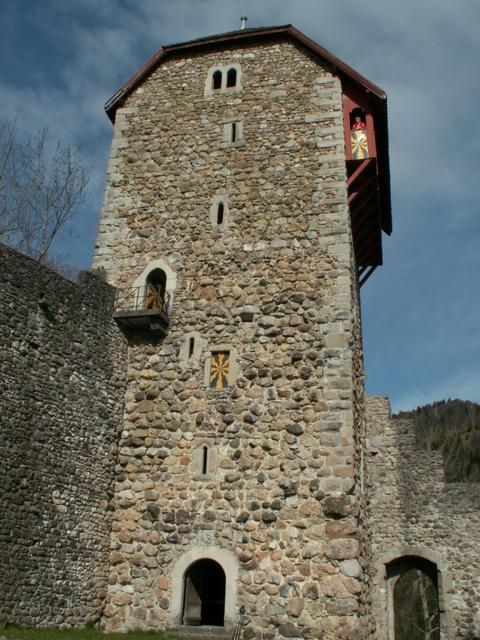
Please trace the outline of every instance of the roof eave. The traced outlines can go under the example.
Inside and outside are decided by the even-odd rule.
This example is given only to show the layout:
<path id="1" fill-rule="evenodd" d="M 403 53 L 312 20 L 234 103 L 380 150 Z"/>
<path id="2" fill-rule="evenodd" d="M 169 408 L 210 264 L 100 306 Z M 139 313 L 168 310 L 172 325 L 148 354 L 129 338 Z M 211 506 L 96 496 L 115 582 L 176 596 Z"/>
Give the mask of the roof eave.
<path id="1" fill-rule="evenodd" d="M 161 47 L 105 104 L 105 109 L 111 121 L 114 122 L 116 109 L 132 90 L 142 82 L 158 65 L 164 57 L 178 52 L 204 48 L 209 46 L 282 34 L 289 35 L 328 62 L 335 72 L 358 85 L 382 100 L 386 99 L 386 93 L 380 88 L 301 32 L 291 25 L 254 29 L 247 29 L 198 39 L 182 43 Z"/>

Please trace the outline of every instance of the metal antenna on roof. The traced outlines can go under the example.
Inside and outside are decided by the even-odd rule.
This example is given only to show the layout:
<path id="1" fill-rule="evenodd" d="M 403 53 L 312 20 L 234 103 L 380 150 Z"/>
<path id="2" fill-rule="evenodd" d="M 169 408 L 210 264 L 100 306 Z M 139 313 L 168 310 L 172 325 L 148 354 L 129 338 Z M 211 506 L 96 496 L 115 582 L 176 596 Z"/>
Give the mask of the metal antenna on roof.
<path id="1" fill-rule="evenodd" d="M 241 30 L 244 30 L 246 27 L 246 23 L 248 19 L 247 16 L 241 16 Z"/>

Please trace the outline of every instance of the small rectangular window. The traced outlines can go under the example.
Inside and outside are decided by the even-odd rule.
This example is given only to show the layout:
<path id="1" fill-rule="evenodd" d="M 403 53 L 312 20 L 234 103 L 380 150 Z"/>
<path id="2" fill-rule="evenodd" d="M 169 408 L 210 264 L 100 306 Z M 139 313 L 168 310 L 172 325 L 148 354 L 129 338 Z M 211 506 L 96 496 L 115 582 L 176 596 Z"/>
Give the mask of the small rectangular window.
<path id="1" fill-rule="evenodd" d="M 224 129 L 223 140 L 226 146 L 232 145 L 243 144 L 243 123 L 240 119 L 235 121 L 230 121 L 224 124 Z"/>
<path id="2" fill-rule="evenodd" d="M 229 351 L 219 351 L 211 353 L 209 388 L 218 391 L 227 388 L 229 385 L 229 377 L 230 355 Z"/>

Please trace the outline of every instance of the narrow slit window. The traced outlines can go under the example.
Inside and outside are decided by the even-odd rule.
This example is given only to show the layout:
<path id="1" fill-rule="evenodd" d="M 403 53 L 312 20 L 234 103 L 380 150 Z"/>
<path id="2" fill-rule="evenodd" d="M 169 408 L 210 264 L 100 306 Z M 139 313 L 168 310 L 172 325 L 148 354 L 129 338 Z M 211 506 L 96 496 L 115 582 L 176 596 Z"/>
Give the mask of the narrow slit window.
<path id="1" fill-rule="evenodd" d="M 221 89 L 222 81 L 222 73 L 219 69 L 213 73 L 212 80 L 212 86 L 213 90 L 217 90 Z"/>
<path id="2" fill-rule="evenodd" d="M 224 204 L 223 202 L 219 202 L 217 208 L 217 225 L 222 225 L 224 221 Z"/>
<path id="3" fill-rule="evenodd" d="M 188 359 L 190 359 L 193 357 L 195 344 L 195 339 L 192 335 L 189 339 L 188 350 Z"/>
<path id="4" fill-rule="evenodd" d="M 208 464 L 208 448 L 204 445 L 202 452 L 202 475 L 206 475 L 207 474 Z"/>
<path id="5" fill-rule="evenodd" d="M 223 194 L 219 194 L 213 197 L 210 209 L 210 223 L 213 230 L 217 233 L 222 233 L 227 230 L 229 215 L 229 207 L 227 197 Z"/>
<path id="6" fill-rule="evenodd" d="M 235 68 L 230 68 L 227 73 L 227 85 L 226 83 L 227 88 L 232 88 L 236 86 L 237 80 L 237 72 Z"/>
<path id="7" fill-rule="evenodd" d="M 238 133 L 237 128 L 238 127 L 237 122 L 232 122 L 231 125 L 231 142 L 236 142 Z"/>

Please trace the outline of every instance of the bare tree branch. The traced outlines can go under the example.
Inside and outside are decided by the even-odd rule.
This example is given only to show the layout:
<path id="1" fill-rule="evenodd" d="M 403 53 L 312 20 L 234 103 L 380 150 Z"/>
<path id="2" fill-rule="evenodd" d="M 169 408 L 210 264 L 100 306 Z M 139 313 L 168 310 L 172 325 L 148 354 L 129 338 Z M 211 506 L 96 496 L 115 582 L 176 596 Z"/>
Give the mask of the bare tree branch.
<path id="1" fill-rule="evenodd" d="M 74 151 L 67 145 L 57 142 L 54 152 L 49 154 L 49 134 L 47 128 L 28 138 L 26 142 L 20 142 L 14 125 L 7 122 L 0 126 L 0 239 L 41 262 L 46 263 L 53 240 L 67 230 L 70 223 L 87 197 L 88 172 Z"/>

